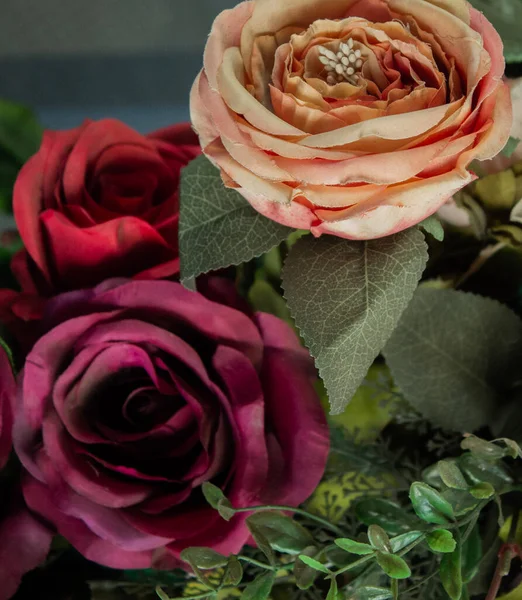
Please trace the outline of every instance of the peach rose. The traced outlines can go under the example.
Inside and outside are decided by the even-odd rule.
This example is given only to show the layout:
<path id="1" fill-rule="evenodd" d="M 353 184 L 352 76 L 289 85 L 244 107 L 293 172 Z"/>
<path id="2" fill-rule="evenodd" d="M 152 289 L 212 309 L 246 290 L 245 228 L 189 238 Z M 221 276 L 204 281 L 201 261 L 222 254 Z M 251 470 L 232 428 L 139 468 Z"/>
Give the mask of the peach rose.
<path id="1" fill-rule="evenodd" d="M 310 229 L 316 236 L 327 233 L 351 239 L 372 239 L 398 232 L 427 218 L 475 176 L 466 169 L 472 160 L 492 158 L 505 146 L 511 127 L 511 103 L 508 89 L 502 80 L 504 65 L 501 39 L 486 18 L 463 0 L 251 0 L 221 13 L 215 21 L 205 52 L 204 67 L 194 84 L 191 96 L 192 121 L 208 158 L 220 168 L 225 185 L 238 190 L 259 212 L 276 221 L 295 228 Z"/>

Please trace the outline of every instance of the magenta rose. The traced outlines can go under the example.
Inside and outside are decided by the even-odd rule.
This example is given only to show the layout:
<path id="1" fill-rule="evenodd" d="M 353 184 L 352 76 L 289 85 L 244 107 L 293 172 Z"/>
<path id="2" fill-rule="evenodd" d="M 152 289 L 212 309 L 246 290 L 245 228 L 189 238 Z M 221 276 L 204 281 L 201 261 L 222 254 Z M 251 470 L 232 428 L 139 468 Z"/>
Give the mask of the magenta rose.
<path id="1" fill-rule="evenodd" d="M 221 487 L 235 506 L 249 506 L 267 502 L 297 506 L 313 492 L 323 473 L 329 445 L 325 416 L 313 386 L 314 369 L 309 356 L 288 325 L 270 314 L 248 314 L 222 281 L 206 290 L 220 291 L 219 301 L 211 300 L 172 281 L 110 281 L 92 290 L 66 293 L 49 302 L 44 320 L 47 331 L 29 353 L 19 383 L 19 404 L 15 419 L 15 446 L 28 473 L 23 487 L 27 505 L 54 524 L 57 530 L 89 559 L 114 568 L 140 568 L 164 566 L 188 546 L 210 546 L 224 553 L 237 552 L 250 537 L 241 514 L 226 522 L 204 501 L 200 485 L 208 480 Z"/>
<path id="2" fill-rule="evenodd" d="M 0 600 L 6 600 L 15 594 L 23 575 L 43 562 L 49 550 L 52 536 L 50 530 L 41 523 L 28 510 L 20 493 L 18 483 L 0 472 Z M 11 452 L 12 440 L 12 407 L 16 390 L 15 380 L 9 359 L 4 349 L 0 347 L 0 469 L 4 468 Z"/>

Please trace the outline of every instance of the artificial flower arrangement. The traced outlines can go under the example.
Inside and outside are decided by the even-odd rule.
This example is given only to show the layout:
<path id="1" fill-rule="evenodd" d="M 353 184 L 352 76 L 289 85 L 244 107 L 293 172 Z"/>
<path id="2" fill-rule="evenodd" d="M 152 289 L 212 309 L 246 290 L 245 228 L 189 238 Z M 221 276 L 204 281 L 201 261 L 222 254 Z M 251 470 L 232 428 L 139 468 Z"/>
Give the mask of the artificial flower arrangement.
<path id="1" fill-rule="evenodd" d="M 483 12 L 461 0 L 249 0 L 217 16 L 190 99 L 191 121 L 143 136 L 117 120 L 86 121 L 71 131 L 43 131 L 27 110 L 5 101 L 0 106 L 2 236 L 0 309 L 3 337 L 0 353 L 0 598 L 105 599 L 240 598 L 247 600 L 418 600 L 521 599 L 522 545 L 522 267 L 522 86 L 505 78 L 502 40 Z M 9 224 L 11 197 L 16 228 Z"/>

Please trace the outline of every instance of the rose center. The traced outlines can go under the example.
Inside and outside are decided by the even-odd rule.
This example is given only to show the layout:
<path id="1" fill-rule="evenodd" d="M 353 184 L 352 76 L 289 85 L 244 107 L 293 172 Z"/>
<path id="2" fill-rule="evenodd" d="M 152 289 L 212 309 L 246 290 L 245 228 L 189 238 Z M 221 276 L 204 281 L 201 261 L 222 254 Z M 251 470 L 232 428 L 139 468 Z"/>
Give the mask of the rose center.
<path id="1" fill-rule="evenodd" d="M 331 85 L 346 81 L 356 86 L 359 74 L 363 65 L 363 60 L 361 50 L 357 48 L 354 39 L 350 38 L 345 42 L 340 42 L 336 51 L 321 45 L 317 47 L 319 55 L 318 58 L 320 62 L 324 67 L 324 73 L 327 83 Z"/>

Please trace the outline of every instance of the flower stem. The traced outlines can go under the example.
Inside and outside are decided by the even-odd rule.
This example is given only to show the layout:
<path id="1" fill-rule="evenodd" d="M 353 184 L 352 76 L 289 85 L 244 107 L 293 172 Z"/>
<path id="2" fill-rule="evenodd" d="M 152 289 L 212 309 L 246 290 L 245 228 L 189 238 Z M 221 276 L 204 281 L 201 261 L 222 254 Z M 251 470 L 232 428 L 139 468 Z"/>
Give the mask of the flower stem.
<path id="1" fill-rule="evenodd" d="M 274 505 L 261 505 L 259 506 L 240 508 L 234 508 L 235 512 L 239 513 L 242 512 L 254 512 L 274 510 L 290 512 L 301 515 L 309 519 L 321 524 L 326 528 L 333 532 L 340 537 L 344 537 L 345 533 L 339 528 L 325 519 L 319 516 L 302 509 L 288 506 Z"/>

